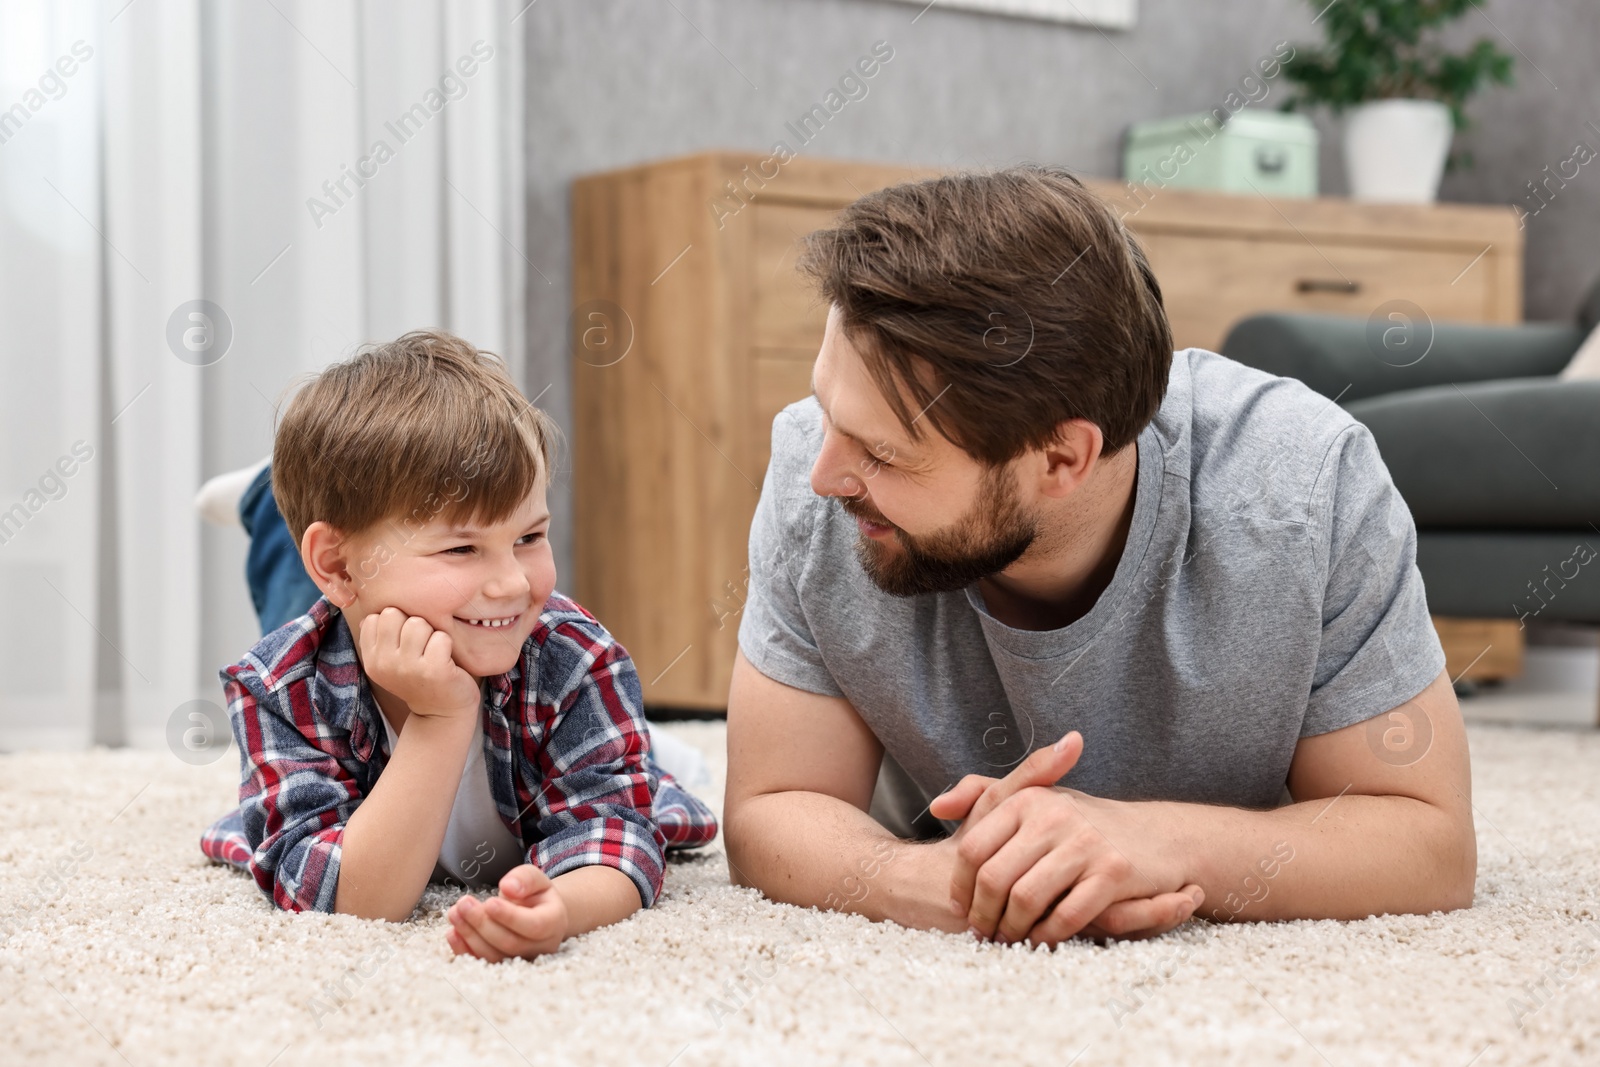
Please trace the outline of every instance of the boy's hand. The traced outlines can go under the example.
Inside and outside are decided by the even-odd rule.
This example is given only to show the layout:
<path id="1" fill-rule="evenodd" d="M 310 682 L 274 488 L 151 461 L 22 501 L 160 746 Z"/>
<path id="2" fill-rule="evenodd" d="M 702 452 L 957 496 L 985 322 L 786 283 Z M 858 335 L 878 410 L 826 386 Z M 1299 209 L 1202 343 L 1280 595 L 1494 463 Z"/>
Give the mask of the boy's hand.
<path id="1" fill-rule="evenodd" d="M 492 963 L 518 956 L 529 958 L 555 951 L 566 936 L 568 925 L 568 914 L 565 902 L 543 871 L 531 864 L 523 864 L 506 873 L 499 882 L 500 897 L 482 901 L 465 894 L 448 911 L 452 927 L 445 935 L 455 955 L 471 954 Z"/>
<path id="2" fill-rule="evenodd" d="M 392 606 L 361 619 L 359 641 L 361 667 L 369 677 L 404 701 L 412 714 L 427 717 L 475 713 L 480 699 L 479 684 L 453 660 L 450 635 L 436 630 L 423 618 L 407 615 L 400 609 Z"/>

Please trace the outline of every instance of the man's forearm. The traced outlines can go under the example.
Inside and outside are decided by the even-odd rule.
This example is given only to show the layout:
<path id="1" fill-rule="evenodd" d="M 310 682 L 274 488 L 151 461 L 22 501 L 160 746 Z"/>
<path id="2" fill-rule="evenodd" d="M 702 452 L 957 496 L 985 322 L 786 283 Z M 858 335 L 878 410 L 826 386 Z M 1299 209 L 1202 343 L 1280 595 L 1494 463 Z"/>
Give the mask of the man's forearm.
<path id="1" fill-rule="evenodd" d="M 1470 820 L 1411 797 L 1348 795 L 1304 802 L 1266 811 L 1159 801 L 1136 803 L 1151 810 L 1139 814 L 1148 825 L 1167 826 L 1189 880 L 1202 885 L 1206 899 L 1195 915 L 1219 921 L 1306 918 L 1361 919 L 1373 914 L 1447 911 L 1472 905 L 1477 853 Z"/>
<path id="2" fill-rule="evenodd" d="M 893 836 L 866 813 L 841 800 L 818 793 L 791 791 L 747 797 L 730 806 L 724 824 L 730 865 L 735 881 L 761 890 L 770 899 L 798 905 L 856 912 L 874 920 L 891 920 L 908 927 L 958 932 L 966 930 L 966 918 L 953 915 L 948 904 L 954 854 L 945 844 L 909 842 Z"/>

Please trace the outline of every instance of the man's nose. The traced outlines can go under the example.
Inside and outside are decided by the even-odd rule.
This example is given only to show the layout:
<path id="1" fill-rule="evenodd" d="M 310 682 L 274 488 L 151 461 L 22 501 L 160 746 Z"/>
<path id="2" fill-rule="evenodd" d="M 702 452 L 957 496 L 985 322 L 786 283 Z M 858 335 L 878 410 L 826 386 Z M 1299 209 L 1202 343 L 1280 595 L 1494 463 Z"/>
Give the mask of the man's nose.
<path id="1" fill-rule="evenodd" d="M 825 436 L 823 445 L 812 468 L 810 480 L 813 491 L 821 496 L 860 498 L 865 495 L 865 484 L 846 450 L 838 439 Z"/>

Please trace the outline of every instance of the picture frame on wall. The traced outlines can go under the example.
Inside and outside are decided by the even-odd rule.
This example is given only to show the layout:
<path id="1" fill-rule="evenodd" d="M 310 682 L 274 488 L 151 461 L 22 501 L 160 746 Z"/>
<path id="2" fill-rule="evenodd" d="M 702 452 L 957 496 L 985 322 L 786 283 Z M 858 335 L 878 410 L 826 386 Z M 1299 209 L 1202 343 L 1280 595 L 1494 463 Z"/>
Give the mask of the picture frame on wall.
<path id="1" fill-rule="evenodd" d="M 897 0 L 902 3 L 913 4 L 925 11 L 935 6 L 945 9 L 959 9 L 1000 15 L 1053 21 L 1114 29 L 1131 29 L 1135 25 L 1137 0 L 930 0 Z"/>

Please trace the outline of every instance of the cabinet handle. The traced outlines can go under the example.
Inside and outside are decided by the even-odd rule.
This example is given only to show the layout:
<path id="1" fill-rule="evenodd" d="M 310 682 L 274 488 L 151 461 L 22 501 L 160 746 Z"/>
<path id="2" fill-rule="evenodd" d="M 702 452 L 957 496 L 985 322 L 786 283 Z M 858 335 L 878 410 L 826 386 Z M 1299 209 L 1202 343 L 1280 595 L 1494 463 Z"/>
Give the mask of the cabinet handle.
<path id="1" fill-rule="evenodd" d="M 1331 292 L 1349 294 L 1359 293 L 1361 287 L 1360 283 L 1356 281 L 1325 279 L 1312 279 L 1302 278 L 1297 281 L 1295 287 L 1297 292 L 1305 293 L 1316 292 Z"/>

